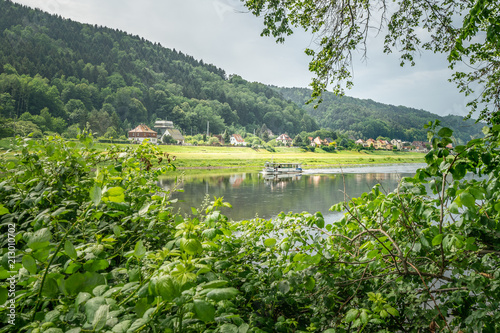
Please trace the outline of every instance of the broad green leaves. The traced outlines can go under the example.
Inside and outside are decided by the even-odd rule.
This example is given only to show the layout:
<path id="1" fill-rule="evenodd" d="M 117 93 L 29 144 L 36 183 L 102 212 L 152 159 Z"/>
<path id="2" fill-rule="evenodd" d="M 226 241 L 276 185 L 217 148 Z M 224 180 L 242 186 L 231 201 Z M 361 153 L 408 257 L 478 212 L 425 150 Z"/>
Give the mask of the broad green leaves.
<path id="1" fill-rule="evenodd" d="M 232 298 L 236 297 L 239 293 L 239 291 L 232 287 L 228 287 L 230 288 L 221 288 L 212 290 L 206 294 L 207 298 L 217 302 L 219 301 L 232 299 Z"/>
<path id="2" fill-rule="evenodd" d="M 121 203 L 125 201 L 125 189 L 121 187 L 113 187 L 106 189 L 102 196 L 102 200 L 106 202 L 108 202 Z"/>
<path id="3" fill-rule="evenodd" d="M 209 322 L 214 321 L 215 317 L 215 307 L 211 304 L 208 302 L 201 300 L 199 300 L 195 299 L 194 302 L 194 306 L 193 306 L 196 316 L 201 320 L 205 322 Z"/>

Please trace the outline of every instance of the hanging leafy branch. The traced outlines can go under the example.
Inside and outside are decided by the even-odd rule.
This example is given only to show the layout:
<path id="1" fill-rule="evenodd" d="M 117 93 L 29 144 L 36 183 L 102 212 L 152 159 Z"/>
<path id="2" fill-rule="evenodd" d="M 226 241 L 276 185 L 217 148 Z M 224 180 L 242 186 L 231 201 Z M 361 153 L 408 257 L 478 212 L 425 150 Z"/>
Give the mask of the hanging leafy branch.
<path id="1" fill-rule="evenodd" d="M 308 49 L 304 52 L 312 57 L 308 68 L 315 76 L 312 81 L 313 98 L 319 97 L 329 86 L 333 86 L 333 91 L 338 94 L 344 94 L 344 89 L 352 86 L 352 66 L 353 52 L 360 52 L 366 57 L 367 43 L 372 34 L 384 34 L 384 53 L 400 52 L 401 67 L 406 63 L 415 64 L 415 55 L 424 50 L 441 53 L 447 57 L 452 69 L 460 62 L 473 69 L 469 71 L 456 71 L 452 77 L 461 91 L 475 98 L 468 104 L 471 108 L 470 114 L 481 108 L 480 119 L 489 120 L 497 115 L 500 98 L 498 83 L 498 54 L 500 46 L 499 39 L 500 28 L 498 10 L 500 3 L 496 1 L 430 0 L 423 1 L 409 0 L 387 1 L 383 0 L 371 1 L 364 0 L 344 1 L 305 0 L 301 1 L 251 0 L 243 0 L 245 6 L 255 15 L 264 17 L 264 28 L 262 35 L 275 37 L 277 42 L 284 42 L 285 38 L 293 33 L 295 27 L 312 32 L 316 38 L 317 49 Z"/>

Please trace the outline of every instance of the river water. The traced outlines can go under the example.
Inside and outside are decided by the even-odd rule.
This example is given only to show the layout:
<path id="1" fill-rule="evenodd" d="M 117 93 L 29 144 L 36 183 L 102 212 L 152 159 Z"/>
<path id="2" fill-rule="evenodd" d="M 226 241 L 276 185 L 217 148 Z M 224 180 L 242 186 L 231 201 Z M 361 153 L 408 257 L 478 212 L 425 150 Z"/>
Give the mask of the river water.
<path id="1" fill-rule="evenodd" d="M 160 185 L 164 188 L 170 190 L 175 188 L 184 190 L 180 192 L 172 191 L 172 197 L 180 201 L 173 205 L 183 213 L 191 214 L 191 207 L 199 208 L 208 194 L 212 201 L 214 197 L 222 197 L 234 207 L 225 208 L 221 211 L 231 219 L 236 221 L 257 217 L 271 219 L 281 212 L 292 212 L 296 213 L 305 212 L 314 213 L 318 211 L 324 215 L 326 222 L 332 222 L 340 215 L 329 211 L 331 206 L 347 199 L 360 196 L 363 192 L 368 192 L 375 184 L 381 184 L 381 188 L 387 192 L 393 191 L 402 177 L 413 176 L 418 168 L 424 164 L 398 164 L 396 165 L 382 165 L 342 168 L 306 169 L 302 174 L 278 178 L 274 176 L 269 177 L 259 173 L 237 172 L 227 175 L 189 175 L 189 169 L 177 184 L 174 179 L 165 178 L 160 181 Z"/>

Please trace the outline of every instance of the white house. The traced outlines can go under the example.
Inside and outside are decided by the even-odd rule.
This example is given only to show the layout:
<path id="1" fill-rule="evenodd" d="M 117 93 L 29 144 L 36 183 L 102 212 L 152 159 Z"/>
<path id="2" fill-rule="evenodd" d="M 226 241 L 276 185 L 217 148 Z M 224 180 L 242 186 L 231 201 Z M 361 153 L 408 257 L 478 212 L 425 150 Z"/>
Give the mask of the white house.
<path id="1" fill-rule="evenodd" d="M 158 120 L 155 123 L 154 128 L 158 130 L 158 137 L 160 142 L 163 142 L 163 137 L 166 136 L 171 136 L 177 143 L 178 144 L 183 144 L 184 142 L 184 138 L 180 131 L 177 129 L 175 129 L 172 121 Z"/>
<path id="2" fill-rule="evenodd" d="M 246 146 L 247 143 L 244 140 L 241 136 L 242 135 L 237 134 L 233 134 L 230 139 L 230 144 L 233 145 L 239 145 Z"/>
<path id="3" fill-rule="evenodd" d="M 275 140 L 284 144 L 285 145 L 291 145 L 293 140 L 286 134 L 282 134 L 275 139 Z"/>

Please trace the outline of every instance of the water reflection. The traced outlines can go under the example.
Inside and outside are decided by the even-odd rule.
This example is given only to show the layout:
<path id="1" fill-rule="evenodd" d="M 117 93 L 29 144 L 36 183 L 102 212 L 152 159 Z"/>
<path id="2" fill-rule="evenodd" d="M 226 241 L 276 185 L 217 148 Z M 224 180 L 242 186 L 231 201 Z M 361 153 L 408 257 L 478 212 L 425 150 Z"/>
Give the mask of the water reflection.
<path id="1" fill-rule="evenodd" d="M 259 173 L 236 173 L 229 175 L 221 175 L 215 176 L 209 175 L 193 176 L 185 175 L 178 184 L 172 179 L 162 179 L 159 184 L 166 189 L 171 190 L 177 186 L 184 192 L 173 192 L 172 197 L 181 200 L 175 206 L 182 211 L 187 213 L 191 212 L 190 206 L 199 208 L 207 194 L 212 197 L 222 197 L 234 207 L 226 209 L 222 212 L 233 220 L 251 219 L 257 216 L 268 219 L 274 217 L 281 212 L 322 212 L 327 220 L 331 220 L 336 217 L 329 209 L 332 205 L 368 191 L 376 184 L 381 184 L 382 189 L 388 192 L 394 190 L 402 177 L 413 175 L 418 165 L 413 165 L 410 167 L 406 166 L 401 170 L 397 170 L 393 167 L 372 167 L 368 169 L 355 168 L 340 170 L 333 169 L 321 170 L 308 170 L 302 174 L 296 175 L 265 176 Z"/>

